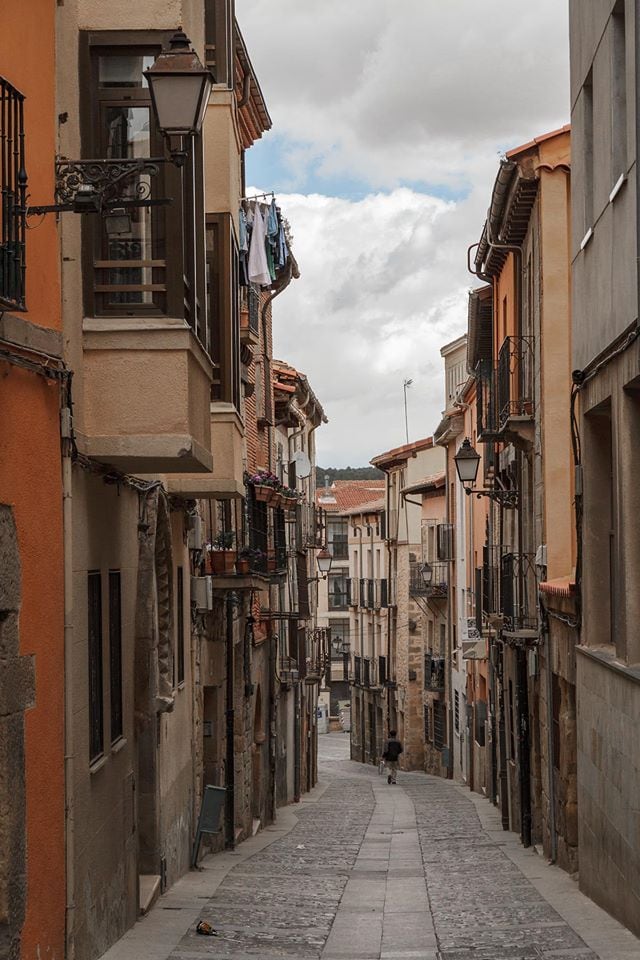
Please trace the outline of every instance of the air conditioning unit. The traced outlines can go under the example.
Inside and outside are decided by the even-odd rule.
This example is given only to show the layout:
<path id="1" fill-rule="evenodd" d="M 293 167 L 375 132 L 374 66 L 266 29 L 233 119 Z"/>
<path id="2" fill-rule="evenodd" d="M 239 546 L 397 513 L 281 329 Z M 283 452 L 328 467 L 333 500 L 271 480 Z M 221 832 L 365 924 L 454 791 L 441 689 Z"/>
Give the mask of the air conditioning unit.
<path id="1" fill-rule="evenodd" d="M 203 549 L 203 522 L 201 516 L 198 514 L 193 514 L 188 532 L 188 547 L 190 550 L 199 551 Z"/>
<path id="2" fill-rule="evenodd" d="M 197 577 L 191 576 L 191 602 L 197 611 L 209 611 L 213 609 L 213 581 L 211 576 Z"/>

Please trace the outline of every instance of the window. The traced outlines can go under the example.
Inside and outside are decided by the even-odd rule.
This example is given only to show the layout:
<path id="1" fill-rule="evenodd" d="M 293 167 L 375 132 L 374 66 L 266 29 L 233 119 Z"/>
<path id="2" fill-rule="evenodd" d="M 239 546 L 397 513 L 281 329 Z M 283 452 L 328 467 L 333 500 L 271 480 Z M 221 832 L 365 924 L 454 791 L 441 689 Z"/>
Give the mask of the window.
<path id="1" fill-rule="evenodd" d="M 205 344 L 215 365 L 212 400 L 232 403 L 239 411 L 241 394 L 239 304 L 239 277 L 238 254 L 232 219 L 229 213 L 207 216 L 206 235 L 207 290 L 209 323 Z"/>
<path id="2" fill-rule="evenodd" d="M 83 253 L 86 310 L 89 316 L 183 316 L 206 346 L 205 308 L 204 237 L 195 227 L 203 218 L 202 138 L 193 140 L 193 163 L 180 171 L 164 157 L 162 138 L 156 129 L 148 87 L 143 74 L 171 36 L 159 31 L 83 33 L 81 51 L 83 81 L 81 85 L 82 153 L 84 158 L 100 157 L 112 161 L 114 168 L 120 160 L 159 158 L 159 174 L 144 173 L 123 183 L 118 195 L 130 200 L 171 199 L 172 204 L 128 207 L 129 229 L 116 235 L 107 233 L 107 218 L 85 217 Z"/>
<path id="3" fill-rule="evenodd" d="M 0 209 L 0 306 L 22 310 L 26 309 L 25 298 L 25 241 L 26 219 L 24 213 L 16 216 L 16 209 L 24 209 L 26 205 L 26 178 L 21 178 L 25 165 L 24 148 L 23 95 L 0 76 L 0 187 L 2 202 Z"/>
<path id="4" fill-rule="evenodd" d="M 594 116 L 592 70 L 589 72 L 582 89 L 583 135 L 584 139 L 582 152 L 584 167 L 584 215 L 583 226 L 585 233 L 593 226 L 594 217 L 593 200 L 593 184 L 594 162 L 593 152 L 594 142 Z"/>
<path id="5" fill-rule="evenodd" d="M 425 704 L 423 708 L 424 718 L 424 737 L 425 743 L 432 743 L 431 720 L 431 710 L 430 705 Z"/>
<path id="6" fill-rule="evenodd" d="M 561 737 L 560 722 L 561 700 L 561 690 L 559 676 L 552 672 L 552 733 L 553 755 L 553 765 L 555 769 L 560 770 L 561 752 Z"/>
<path id="7" fill-rule="evenodd" d="M 89 704 L 89 760 L 94 763 L 103 753 L 104 746 L 103 733 L 103 657 L 101 575 L 99 571 L 89 572 L 87 585 L 88 595 L 88 682 Z"/>
<path id="8" fill-rule="evenodd" d="M 614 8 L 611 22 L 612 32 L 612 55 L 611 59 L 612 79 L 612 113 L 611 117 L 612 131 L 612 164 L 613 186 L 619 177 L 627 172 L 627 120 L 626 97 L 626 43 L 625 0 L 618 0 Z"/>
<path id="9" fill-rule="evenodd" d="M 343 657 L 343 646 L 349 644 L 349 638 L 350 634 L 349 625 L 349 619 L 339 619 L 331 620 L 329 625 L 331 633 L 331 659 L 341 661 Z"/>
<path id="10" fill-rule="evenodd" d="M 177 623 L 177 681 L 179 685 L 184 683 L 185 677 L 185 645 L 184 622 L 184 582 L 183 569 L 180 565 L 177 569 L 177 607 L 176 611 Z"/>
<path id="11" fill-rule="evenodd" d="M 441 750 L 446 742 L 446 715 L 445 704 L 439 700 L 433 703 L 433 744 L 436 749 Z"/>
<path id="12" fill-rule="evenodd" d="M 334 559 L 348 559 L 348 520 L 340 518 L 332 518 L 327 520 L 327 528 L 329 549 Z"/>
<path id="13" fill-rule="evenodd" d="M 329 605 L 329 610 L 348 609 L 348 576 L 341 574 L 329 574 L 328 583 Z"/>
<path id="14" fill-rule="evenodd" d="M 110 690 L 110 721 L 111 743 L 115 742 L 123 736 L 122 675 L 122 627 L 121 604 L 121 575 L 119 570 L 111 570 L 109 574 L 109 656 L 110 672 L 109 676 Z"/>
<path id="15" fill-rule="evenodd" d="M 216 84 L 225 84 L 230 90 L 233 86 L 234 46 L 234 31 L 233 0 L 205 0 L 205 59 L 206 65 L 213 73 Z"/>
<path id="16" fill-rule="evenodd" d="M 514 709 L 513 686 L 511 678 L 508 683 L 508 710 L 509 714 L 508 719 L 510 752 L 509 759 L 516 761 L 515 730 L 515 720 Z"/>
<path id="17" fill-rule="evenodd" d="M 454 724 L 455 732 L 459 734 L 460 732 L 460 700 L 459 691 L 455 689 L 454 694 Z"/>

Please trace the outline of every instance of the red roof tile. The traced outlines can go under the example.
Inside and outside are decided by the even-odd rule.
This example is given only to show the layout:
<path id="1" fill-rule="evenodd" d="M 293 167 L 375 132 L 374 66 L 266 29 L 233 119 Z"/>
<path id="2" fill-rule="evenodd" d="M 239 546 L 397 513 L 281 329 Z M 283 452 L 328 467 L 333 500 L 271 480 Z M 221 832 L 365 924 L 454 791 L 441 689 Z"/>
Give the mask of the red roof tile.
<path id="1" fill-rule="evenodd" d="M 324 510 L 330 513 L 341 513 L 368 503 L 379 501 L 386 485 L 386 480 L 337 480 L 329 487 L 318 488 L 316 492 L 316 504 Z"/>
<path id="2" fill-rule="evenodd" d="M 417 441 L 394 448 L 371 459 L 371 464 L 378 466 L 384 464 L 390 464 L 396 461 L 406 460 L 423 450 L 433 447 L 433 437 L 428 437 Z"/>

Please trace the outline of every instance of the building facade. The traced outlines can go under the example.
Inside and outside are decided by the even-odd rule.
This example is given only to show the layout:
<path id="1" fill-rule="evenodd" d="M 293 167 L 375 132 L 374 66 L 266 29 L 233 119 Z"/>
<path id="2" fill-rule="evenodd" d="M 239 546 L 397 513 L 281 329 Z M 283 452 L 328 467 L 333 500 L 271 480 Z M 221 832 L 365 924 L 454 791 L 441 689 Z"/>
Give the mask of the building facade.
<path id="1" fill-rule="evenodd" d="M 474 569 L 466 584 L 475 601 L 466 614 L 475 618 L 475 633 L 488 642 L 488 668 L 467 664 L 467 694 L 476 706 L 469 715 L 469 742 L 484 743 L 484 752 L 467 751 L 470 784 L 487 792 L 501 808 L 503 826 L 519 833 L 524 844 L 544 843 L 545 851 L 569 869 L 575 869 L 576 826 L 575 791 L 575 710 L 574 637 L 569 629 L 574 548 L 570 505 L 573 492 L 568 398 L 570 391 L 570 292 L 569 287 L 570 133 L 565 127 L 508 152 L 499 169 L 486 222 L 475 255 L 475 273 L 486 285 L 472 292 L 469 303 L 468 362 L 474 380 L 460 398 L 475 404 L 475 417 L 465 413 L 464 435 L 482 448 L 482 467 L 474 485 L 488 502 L 481 528 L 466 508 L 466 553 Z M 486 701 L 484 733 L 477 707 Z M 562 593 L 567 598 L 564 613 L 556 598 Z"/>
<path id="2" fill-rule="evenodd" d="M 406 493 L 425 479 L 441 473 L 444 462 L 444 453 L 429 437 L 394 449 L 372 458 L 371 463 L 386 474 L 385 495 L 387 556 L 387 577 L 393 585 L 393 602 L 388 611 L 388 641 L 387 645 L 388 693 L 385 737 L 389 729 L 395 729 L 404 746 L 400 762 L 401 769 L 423 769 L 425 761 L 424 691 L 428 684 L 438 683 L 438 690 L 442 687 L 439 677 L 435 680 L 424 677 L 427 664 L 424 641 L 418 627 L 421 611 L 412 588 L 412 577 L 415 585 L 422 554 L 422 503 Z"/>
<path id="3" fill-rule="evenodd" d="M 637 171 L 638 139 L 637 106 L 639 62 L 637 4 L 598 0 L 585 9 L 578 1 L 570 3 L 571 87 L 573 153 L 571 262 L 573 287 L 571 368 L 573 373 L 572 413 L 576 475 L 577 552 L 575 586 L 580 638 L 576 653 L 578 839 L 581 889 L 634 931 L 640 933 L 638 799 L 640 761 L 635 728 L 640 714 L 638 596 L 635 574 L 638 568 L 637 484 L 633 470 L 637 461 L 638 385 L 638 271 L 639 229 Z"/>
<path id="4" fill-rule="evenodd" d="M 73 901 L 65 887 L 64 814 L 65 808 L 64 675 L 64 572 L 68 558 L 63 548 L 63 477 L 68 478 L 70 449 L 66 448 L 63 467 L 60 412 L 69 395 L 70 380 L 62 359 L 60 296 L 60 234 L 55 219 L 27 216 L 26 204 L 53 202 L 57 127 L 55 121 L 55 10 L 50 3 L 35 0 L 26 10 L 14 5 L 3 11 L 0 41 L 0 190 L 3 205 L 0 214 L 0 612 L 0 957 L 4 960 L 64 955 L 65 913 Z"/>

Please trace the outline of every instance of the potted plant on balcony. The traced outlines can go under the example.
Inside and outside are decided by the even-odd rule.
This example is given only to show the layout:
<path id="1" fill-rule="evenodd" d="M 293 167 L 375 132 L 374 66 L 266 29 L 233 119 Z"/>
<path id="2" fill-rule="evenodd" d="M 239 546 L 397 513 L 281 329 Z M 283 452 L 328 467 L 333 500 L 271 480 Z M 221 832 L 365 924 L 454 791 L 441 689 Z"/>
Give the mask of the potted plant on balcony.
<path id="1" fill-rule="evenodd" d="M 217 534 L 215 538 L 208 544 L 208 563 L 212 574 L 217 575 L 232 574 L 234 570 L 234 565 L 235 553 L 233 547 L 235 536 L 233 531 L 225 531 Z"/>
<path id="2" fill-rule="evenodd" d="M 283 501 L 283 508 L 289 511 L 294 510 L 298 501 L 298 496 L 295 490 L 284 486 L 282 491 Z"/>
<path id="3" fill-rule="evenodd" d="M 256 499 L 265 502 L 270 502 L 274 495 L 279 489 L 281 485 L 276 476 L 267 470 L 262 470 L 248 476 L 248 482 L 253 488 Z"/>
<path id="4" fill-rule="evenodd" d="M 256 552 L 249 549 L 250 548 L 245 548 L 239 553 L 235 562 L 236 572 L 239 575 L 248 575 L 251 568 L 252 558 L 252 554 Z"/>

